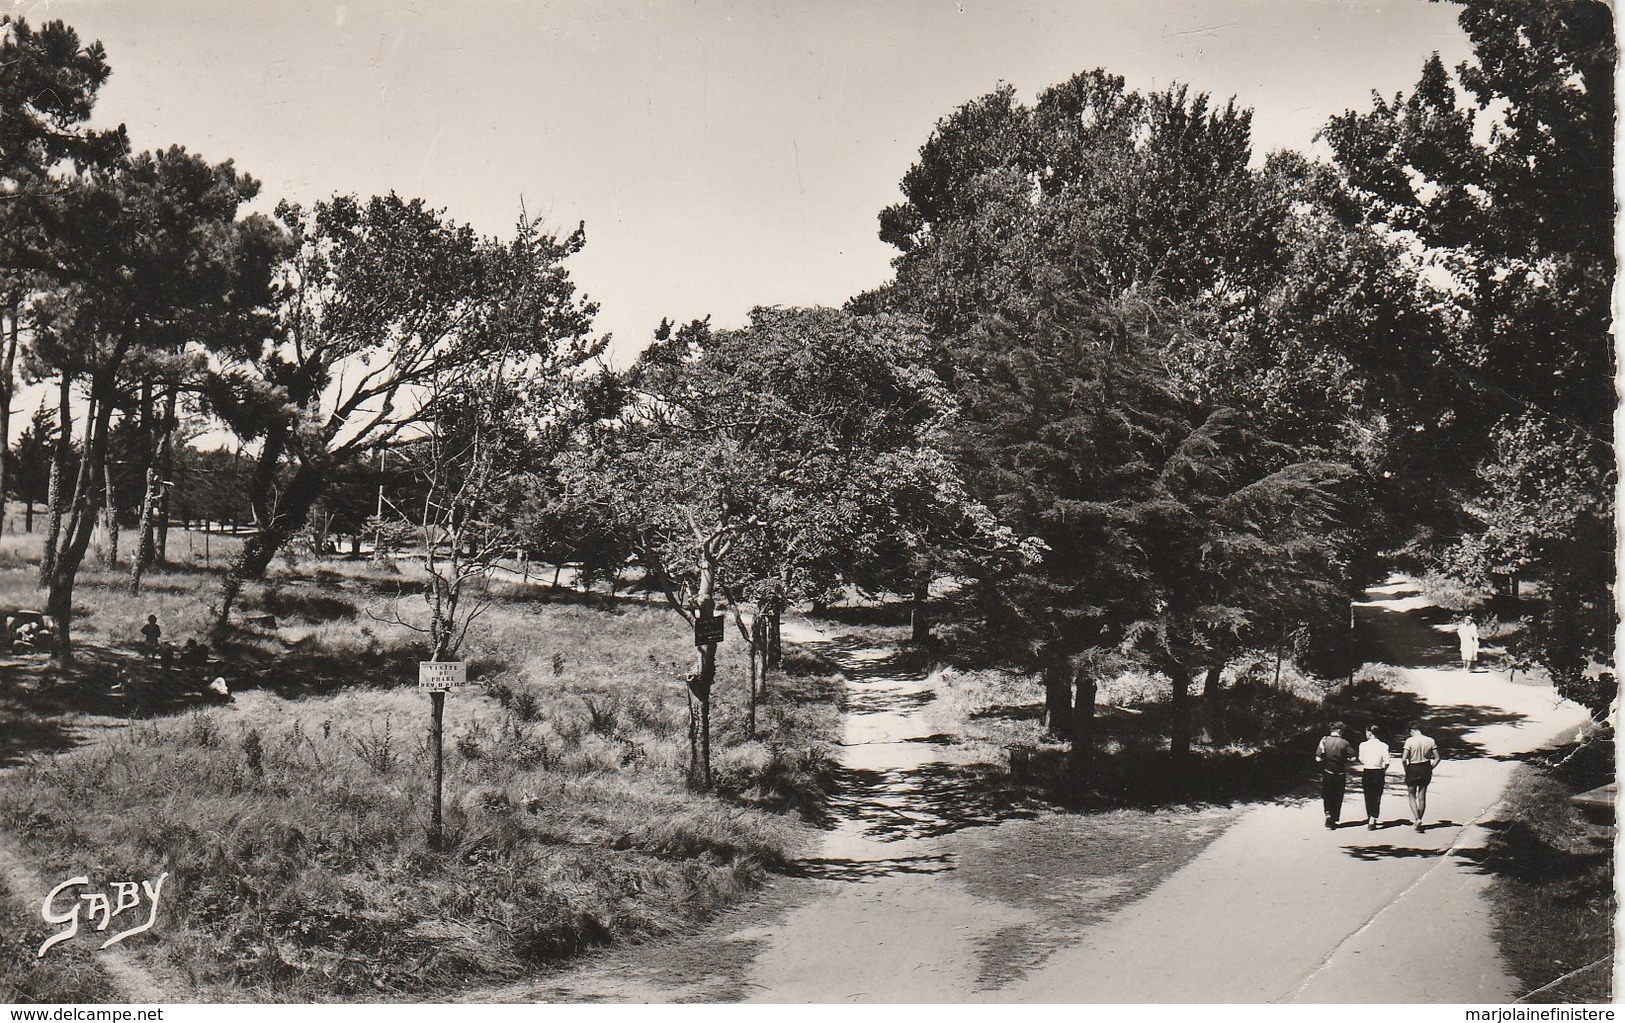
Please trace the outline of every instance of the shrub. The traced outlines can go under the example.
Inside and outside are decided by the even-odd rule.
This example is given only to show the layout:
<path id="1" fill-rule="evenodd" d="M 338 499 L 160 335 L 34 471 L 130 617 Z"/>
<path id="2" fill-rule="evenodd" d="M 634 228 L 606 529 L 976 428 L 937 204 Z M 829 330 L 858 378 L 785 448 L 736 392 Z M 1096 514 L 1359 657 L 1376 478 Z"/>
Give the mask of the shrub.
<path id="1" fill-rule="evenodd" d="M 351 734 L 350 743 L 358 758 L 376 774 L 383 775 L 388 774 L 397 763 L 398 758 L 393 739 L 390 716 L 385 715 L 382 734 L 369 722 L 368 734 L 364 736 Z"/>

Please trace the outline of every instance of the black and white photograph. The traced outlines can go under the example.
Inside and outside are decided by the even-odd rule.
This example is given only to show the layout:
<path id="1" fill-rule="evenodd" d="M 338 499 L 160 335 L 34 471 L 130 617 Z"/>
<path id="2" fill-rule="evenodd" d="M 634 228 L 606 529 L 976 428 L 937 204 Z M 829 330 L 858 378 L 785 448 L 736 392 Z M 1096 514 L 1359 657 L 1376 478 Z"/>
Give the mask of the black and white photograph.
<path id="1" fill-rule="evenodd" d="M 187 1023 L 316 1004 L 381 1014 L 447 1005 L 672 1016 L 681 1004 L 969 1004 L 1129 1020 L 1148 1006 L 1298 1006 L 1291 1019 L 1606 1020 L 1616 997 L 1616 23 L 1606 0 L 0 0 L 0 1000 L 13 1020 Z"/>

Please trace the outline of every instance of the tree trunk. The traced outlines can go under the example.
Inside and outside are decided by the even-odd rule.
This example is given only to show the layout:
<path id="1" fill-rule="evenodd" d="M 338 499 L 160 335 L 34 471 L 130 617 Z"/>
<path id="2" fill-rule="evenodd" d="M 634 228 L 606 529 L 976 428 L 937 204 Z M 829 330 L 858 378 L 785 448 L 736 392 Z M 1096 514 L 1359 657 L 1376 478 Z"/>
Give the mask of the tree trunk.
<path id="1" fill-rule="evenodd" d="M 178 387 L 171 386 L 166 395 L 163 422 L 164 431 L 158 468 L 162 480 L 173 480 L 174 446 L 174 434 L 177 426 L 176 409 L 178 397 Z M 167 539 L 170 526 L 170 489 L 166 485 L 162 490 L 158 514 L 155 558 L 160 566 L 167 564 Z"/>
<path id="2" fill-rule="evenodd" d="M 10 407 L 14 389 L 14 368 L 19 345 L 19 331 L 18 322 L 20 298 L 14 293 L 10 300 L 8 312 L 9 330 L 4 342 L 4 350 L 0 357 L 0 532 L 3 532 L 5 520 L 5 496 L 9 459 L 9 429 Z"/>
<path id="3" fill-rule="evenodd" d="M 775 604 L 769 612 L 767 639 L 767 656 L 766 667 L 776 669 L 782 667 L 782 609 Z"/>
<path id="4" fill-rule="evenodd" d="M 220 604 L 213 629 L 217 634 L 224 630 L 243 584 L 248 581 L 262 578 L 271 561 L 284 544 L 301 528 L 326 485 L 323 475 L 307 464 L 301 464 L 278 497 L 275 506 L 256 533 L 247 539 L 225 574 Z"/>
<path id="5" fill-rule="evenodd" d="M 687 695 L 689 714 L 688 721 L 688 736 L 690 747 L 690 755 L 688 777 L 688 784 L 692 787 L 697 787 L 699 783 L 698 773 L 699 757 L 699 738 L 698 713 L 692 687 L 687 690 Z"/>
<path id="6" fill-rule="evenodd" d="M 1172 685 L 1170 748 L 1171 753 L 1176 760 L 1186 758 L 1191 748 L 1190 694 L 1191 672 L 1182 665 L 1173 665 L 1166 669 Z"/>
<path id="7" fill-rule="evenodd" d="M 1218 698 L 1221 694 L 1220 681 L 1224 664 L 1214 664 L 1208 668 L 1203 685 L 1202 695 L 1205 700 Z"/>
<path id="8" fill-rule="evenodd" d="M 73 662 L 71 635 L 72 601 L 77 572 L 88 550 L 96 519 L 97 503 L 96 464 L 106 462 L 107 437 L 112 411 L 111 400 L 98 400 L 99 395 L 93 394 L 90 412 L 87 418 L 82 458 L 71 506 L 67 510 L 61 545 L 54 558 L 47 599 L 47 613 L 54 618 L 57 626 L 57 641 L 53 659 L 57 665 L 66 666 Z"/>
<path id="9" fill-rule="evenodd" d="M 910 612 L 911 622 L 911 642 L 921 644 L 928 642 L 930 638 L 930 623 L 927 613 L 930 579 L 929 573 L 921 572 L 915 576 Z"/>
<path id="10" fill-rule="evenodd" d="M 1098 687 L 1097 681 L 1092 672 L 1086 671 L 1075 674 L 1075 693 L 1071 716 L 1072 737 L 1069 764 L 1073 777 L 1080 780 L 1089 776 L 1093 765 L 1095 746 L 1095 703 Z"/>
<path id="11" fill-rule="evenodd" d="M 711 700 L 708 696 L 700 701 L 701 733 L 701 787 L 703 791 L 710 791 L 712 787 L 711 760 L 711 737 L 710 718 Z M 708 647 L 712 654 L 712 659 L 714 662 L 714 647 Z"/>
<path id="12" fill-rule="evenodd" d="M 149 420 L 160 435 L 149 454 L 149 462 L 146 473 L 146 487 L 141 504 L 138 541 L 133 563 L 130 588 L 132 594 L 139 594 L 145 572 L 155 561 L 160 560 L 158 537 L 159 523 L 165 498 L 165 474 L 164 465 L 167 461 L 171 442 L 174 393 L 171 389 L 164 418 L 160 421 Z"/>
<path id="13" fill-rule="evenodd" d="M 1042 676 L 1045 693 L 1045 719 L 1050 735 L 1059 740 L 1072 738 L 1073 698 L 1073 672 L 1070 660 L 1061 652 L 1049 651 L 1044 654 Z"/>
<path id="14" fill-rule="evenodd" d="M 145 572 L 156 556 L 155 531 L 158 505 L 162 497 L 162 478 L 156 466 L 149 466 L 146 475 L 146 490 L 142 499 L 137 546 L 132 562 L 130 592 L 134 595 L 139 595 Z"/>
<path id="15" fill-rule="evenodd" d="M 45 588 L 51 585 L 67 497 L 67 465 L 72 452 L 71 380 L 65 371 L 59 381 L 58 436 L 50 471 L 48 489 L 48 521 L 38 580 L 38 587 Z"/>
<path id="16" fill-rule="evenodd" d="M 753 616 L 751 648 L 761 666 L 759 681 L 759 697 L 764 704 L 768 701 L 769 692 L 768 680 L 769 676 L 766 652 L 767 644 L 767 619 L 761 612 Z"/>
<path id="17" fill-rule="evenodd" d="M 116 493 L 110 460 L 104 444 L 99 466 L 103 481 L 101 512 L 103 539 L 102 559 L 105 567 L 112 568 L 117 566 L 119 549 L 119 530 L 117 520 Z"/>
<path id="18" fill-rule="evenodd" d="M 758 688 L 758 652 L 755 640 L 755 626 L 753 617 L 752 629 L 746 630 L 749 694 L 749 701 L 747 711 L 747 740 L 754 740 L 756 735 Z"/>
<path id="19" fill-rule="evenodd" d="M 700 723 L 700 735 L 699 788 L 708 792 L 712 784 L 710 756 L 710 700 L 716 672 L 716 643 L 697 645 L 697 669 L 691 679 L 690 690 L 699 703 Z M 709 619 L 715 616 L 716 563 L 708 546 L 703 550 L 697 594 L 698 602 L 697 619 Z"/>

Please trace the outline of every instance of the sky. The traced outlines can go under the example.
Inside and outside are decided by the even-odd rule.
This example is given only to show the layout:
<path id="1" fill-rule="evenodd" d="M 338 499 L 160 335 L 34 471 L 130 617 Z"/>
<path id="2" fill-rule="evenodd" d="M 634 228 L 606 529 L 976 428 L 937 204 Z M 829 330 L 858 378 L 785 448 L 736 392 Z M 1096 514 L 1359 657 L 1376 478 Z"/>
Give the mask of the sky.
<path id="1" fill-rule="evenodd" d="M 887 279 L 892 250 L 877 239 L 876 220 L 939 118 L 1006 81 L 1025 99 L 1077 72 L 1103 67 L 1145 90 L 1181 83 L 1254 109 L 1255 150 L 1309 149 L 1327 117 L 1409 88 L 1434 50 L 1453 66 L 1469 54 L 1452 5 L 1421 0 L 1031 0 L 943 2 L 908 0 L 673 0 L 669 2 L 521 0 L 357 0 L 326 4 L 299 0 L 0 0 L 34 22 L 60 18 L 106 47 L 113 74 L 97 102 L 97 124 L 125 123 L 137 150 L 179 144 L 212 160 L 228 159 L 263 182 L 262 210 L 285 198 L 309 204 L 336 193 L 418 195 L 486 234 L 507 234 L 523 208 L 555 231 L 586 225 L 587 247 L 568 264 L 580 287 L 602 306 L 595 328 L 613 335 L 617 363 L 639 350 L 663 316 L 738 325 L 755 305 L 836 304 Z"/>

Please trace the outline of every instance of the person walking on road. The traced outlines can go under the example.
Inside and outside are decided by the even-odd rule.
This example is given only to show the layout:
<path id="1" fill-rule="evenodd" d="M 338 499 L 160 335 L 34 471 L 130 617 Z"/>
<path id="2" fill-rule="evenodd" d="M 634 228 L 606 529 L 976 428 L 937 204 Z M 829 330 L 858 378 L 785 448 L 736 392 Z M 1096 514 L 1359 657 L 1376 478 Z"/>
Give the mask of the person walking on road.
<path id="1" fill-rule="evenodd" d="M 1471 672 L 1476 666 L 1476 661 L 1478 656 L 1479 636 L 1478 626 L 1472 616 L 1464 614 L 1458 624 L 1457 629 L 1460 645 L 1460 654 L 1464 670 Z"/>
<path id="2" fill-rule="evenodd" d="M 1368 830 L 1375 830 L 1380 816 L 1380 807 L 1389 759 L 1389 750 L 1386 743 L 1379 737 L 1377 727 L 1373 725 L 1367 728 L 1367 739 L 1359 746 L 1358 757 L 1361 768 Z"/>
<path id="3" fill-rule="evenodd" d="M 1411 722 L 1410 735 L 1403 746 L 1402 763 L 1413 824 L 1417 832 L 1423 832 L 1425 828 L 1423 823 L 1426 807 L 1427 794 L 1433 771 L 1441 759 L 1435 741 L 1422 733 L 1419 722 Z"/>
<path id="4" fill-rule="evenodd" d="M 1354 757 L 1353 746 L 1342 736 L 1343 722 L 1332 722 L 1327 735 L 1321 739 L 1316 749 L 1315 758 L 1321 769 L 1321 788 L 1323 799 L 1325 827 L 1330 830 L 1338 826 L 1345 794 L 1348 762 Z"/>

